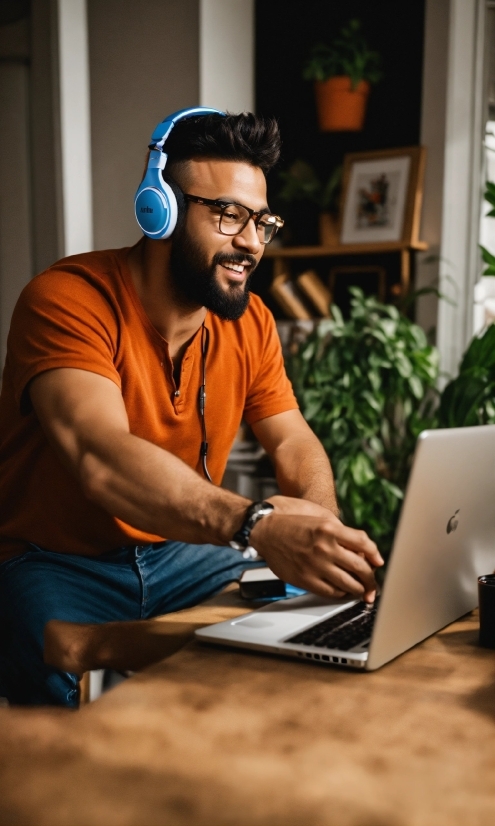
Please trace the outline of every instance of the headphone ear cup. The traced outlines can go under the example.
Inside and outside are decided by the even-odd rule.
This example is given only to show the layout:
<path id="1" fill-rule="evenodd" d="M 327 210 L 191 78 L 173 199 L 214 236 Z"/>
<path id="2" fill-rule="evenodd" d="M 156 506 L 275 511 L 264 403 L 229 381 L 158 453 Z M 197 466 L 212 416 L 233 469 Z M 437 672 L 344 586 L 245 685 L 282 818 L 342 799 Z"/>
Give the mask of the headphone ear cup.
<path id="1" fill-rule="evenodd" d="M 151 239 L 159 240 L 169 238 L 176 226 L 178 209 L 176 198 L 171 186 L 163 180 L 159 169 L 150 169 L 139 187 L 135 197 L 135 213 L 137 221 L 144 234 Z"/>
<path id="2" fill-rule="evenodd" d="M 177 217 L 176 226 L 180 228 L 185 218 L 187 208 L 187 204 L 181 189 L 174 179 L 167 175 L 162 173 L 163 180 L 170 188 L 175 198 L 177 206 Z"/>

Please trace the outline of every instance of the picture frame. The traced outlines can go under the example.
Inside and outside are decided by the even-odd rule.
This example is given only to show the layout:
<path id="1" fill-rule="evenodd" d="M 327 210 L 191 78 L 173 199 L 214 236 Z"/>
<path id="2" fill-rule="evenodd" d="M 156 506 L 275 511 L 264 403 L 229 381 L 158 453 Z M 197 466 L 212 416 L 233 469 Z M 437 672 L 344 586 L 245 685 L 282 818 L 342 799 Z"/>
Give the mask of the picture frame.
<path id="1" fill-rule="evenodd" d="M 399 247 L 413 246 L 419 242 L 419 235 L 426 154 L 426 148 L 419 146 L 347 154 L 344 159 L 341 211 L 340 245 L 365 246 L 390 244 Z"/>
<path id="2" fill-rule="evenodd" d="M 382 303 L 386 301 L 387 279 L 387 275 L 385 267 L 378 265 L 338 265 L 330 269 L 328 280 L 330 299 L 333 304 L 335 298 L 337 285 L 342 283 L 349 282 L 349 285 L 353 285 L 352 276 L 364 276 L 371 285 L 376 288 L 374 291 L 378 299 Z M 362 286 L 358 282 L 357 286 Z"/>

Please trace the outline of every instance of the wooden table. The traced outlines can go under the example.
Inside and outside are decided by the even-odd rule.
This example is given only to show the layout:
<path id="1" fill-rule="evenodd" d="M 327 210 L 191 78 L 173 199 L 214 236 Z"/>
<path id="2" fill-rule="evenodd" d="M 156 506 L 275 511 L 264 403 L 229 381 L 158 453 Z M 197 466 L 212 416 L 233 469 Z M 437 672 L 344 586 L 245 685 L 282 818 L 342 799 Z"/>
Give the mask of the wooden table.
<path id="1" fill-rule="evenodd" d="M 192 641 L 175 654 L 140 673 L 80 711 L 0 709 L 0 824 L 26 826 L 176 826 L 437 826 L 486 826 L 495 819 L 495 652 L 477 648 L 477 617 L 467 616 L 375 673 L 355 673 L 261 655 L 204 647 Z M 163 634 L 165 651 L 174 648 L 174 623 L 182 640 L 186 622 L 192 627 L 244 612 L 245 606 L 232 594 L 217 599 L 216 604 L 158 620 L 151 633 Z"/>

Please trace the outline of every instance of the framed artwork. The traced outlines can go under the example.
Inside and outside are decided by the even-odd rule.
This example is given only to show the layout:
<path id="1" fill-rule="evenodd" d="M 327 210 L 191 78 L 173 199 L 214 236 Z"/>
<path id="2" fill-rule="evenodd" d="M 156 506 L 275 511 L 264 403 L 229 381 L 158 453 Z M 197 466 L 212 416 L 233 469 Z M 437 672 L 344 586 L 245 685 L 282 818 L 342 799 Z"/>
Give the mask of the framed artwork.
<path id="1" fill-rule="evenodd" d="M 426 150 L 418 146 L 369 152 L 346 154 L 344 161 L 341 229 L 340 234 L 340 243 L 353 245 L 379 243 L 393 243 L 406 246 L 419 242 L 419 232 Z"/>

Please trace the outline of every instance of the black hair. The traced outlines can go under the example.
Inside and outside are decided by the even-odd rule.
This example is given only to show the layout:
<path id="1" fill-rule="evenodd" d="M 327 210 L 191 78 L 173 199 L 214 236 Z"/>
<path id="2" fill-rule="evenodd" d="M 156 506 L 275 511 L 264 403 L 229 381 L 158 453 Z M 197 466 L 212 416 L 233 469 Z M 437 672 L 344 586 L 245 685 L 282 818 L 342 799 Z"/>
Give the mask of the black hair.
<path id="1" fill-rule="evenodd" d="M 278 124 L 275 118 L 267 118 L 250 113 L 229 114 L 225 116 L 214 114 L 189 117 L 177 122 L 165 144 L 164 149 L 168 155 L 167 172 L 170 166 L 172 174 L 174 165 L 193 159 L 205 158 L 247 163 L 262 170 L 265 175 L 269 172 L 279 159 L 281 146 Z"/>

